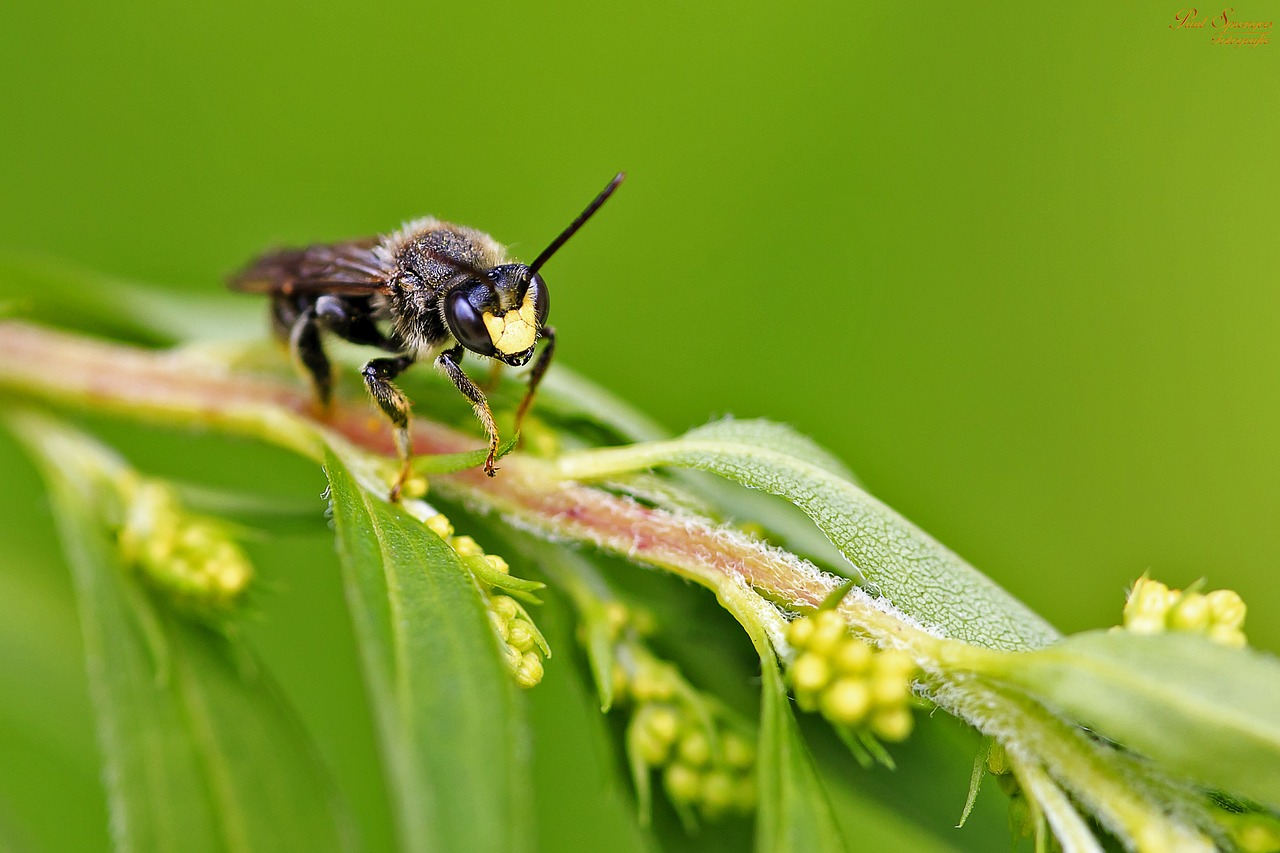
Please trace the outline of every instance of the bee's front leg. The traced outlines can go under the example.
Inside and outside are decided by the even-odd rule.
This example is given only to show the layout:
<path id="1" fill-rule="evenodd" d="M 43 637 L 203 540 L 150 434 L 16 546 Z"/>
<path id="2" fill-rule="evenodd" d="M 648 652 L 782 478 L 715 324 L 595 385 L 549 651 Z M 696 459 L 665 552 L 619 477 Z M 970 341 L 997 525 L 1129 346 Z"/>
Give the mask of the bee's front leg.
<path id="1" fill-rule="evenodd" d="M 496 475 L 497 468 L 493 465 L 499 444 L 499 435 L 493 416 L 483 392 L 463 371 L 459 364 L 464 352 L 462 346 L 457 346 L 440 354 L 435 362 L 446 374 L 458 389 L 471 403 L 486 432 L 489 442 L 489 453 L 484 466 L 485 473 L 491 477 Z"/>
<path id="2" fill-rule="evenodd" d="M 549 366 L 554 353 L 555 345 L 555 329 L 551 327 L 544 327 L 539 334 L 546 342 L 545 346 L 531 370 L 528 388 L 517 410 L 515 422 L 515 429 L 519 431 L 524 418 L 532 403 L 534 395 Z"/>
<path id="3" fill-rule="evenodd" d="M 401 462 L 401 470 L 389 497 L 393 502 L 398 500 L 403 486 L 411 474 L 412 442 L 409 428 L 411 405 L 407 397 L 392 381 L 414 362 L 414 356 L 408 354 L 395 357 L 372 359 L 361 371 L 369 393 L 393 424 L 396 449 Z"/>

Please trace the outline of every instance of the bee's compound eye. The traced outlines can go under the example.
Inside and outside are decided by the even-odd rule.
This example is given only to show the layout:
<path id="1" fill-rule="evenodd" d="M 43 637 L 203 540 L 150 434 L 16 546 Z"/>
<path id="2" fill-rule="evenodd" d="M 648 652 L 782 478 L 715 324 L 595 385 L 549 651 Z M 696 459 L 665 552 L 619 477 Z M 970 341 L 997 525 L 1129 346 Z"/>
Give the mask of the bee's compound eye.
<path id="1" fill-rule="evenodd" d="M 457 289 L 446 295 L 444 310 L 444 315 L 450 331 L 453 335 L 465 348 L 481 355 L 493 356 L 496 352 L 481 312 L 474 307 L 467 297 L 467 290 Z"/>
<path id="2" fill-rule="evenodd" d="M 536 308 L 536 315 L 539 328 L 544 325 L 549 313 L 549 293 L 545 282 L 540 275 L 534 273 L 530 280 L 527 292 L 527 298 L 532 298 Z"/>

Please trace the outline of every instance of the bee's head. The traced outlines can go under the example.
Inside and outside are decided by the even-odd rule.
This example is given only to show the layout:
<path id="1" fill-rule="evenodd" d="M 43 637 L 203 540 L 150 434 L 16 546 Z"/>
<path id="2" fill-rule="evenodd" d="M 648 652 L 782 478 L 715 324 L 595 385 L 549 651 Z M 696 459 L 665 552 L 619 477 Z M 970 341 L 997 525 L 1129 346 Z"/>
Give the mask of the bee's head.
<path id="1" fill-rule="evenodd" d="M 450 291 L 444 299 L 443 313 L 450 332 L 467 349 L 478 354 L 496 358 L 512 366 L 521 366 L 531 358 L 535 343 L 547 318 L 549 309 L 549 295 L 543 278 L 524 264 L 504 264 L 489 270 L 483 278 L 472 278 Z"/>
<path id="2" fill-rule="evenodd" d="M 444 317 L 451 333 L 465 348 L 478 354 L 496 358 L 511 366 L 521 366 L 529 361 L 549 312 L 549 295 L 539 270 L 582 226 L 612 194 L 626 176 L 619 172 L 577 218 L 529 265 L 515 263 L 501 265 L 484 272 L 449 262 L 472 275 L 446 295 L 443 306 Z"/>

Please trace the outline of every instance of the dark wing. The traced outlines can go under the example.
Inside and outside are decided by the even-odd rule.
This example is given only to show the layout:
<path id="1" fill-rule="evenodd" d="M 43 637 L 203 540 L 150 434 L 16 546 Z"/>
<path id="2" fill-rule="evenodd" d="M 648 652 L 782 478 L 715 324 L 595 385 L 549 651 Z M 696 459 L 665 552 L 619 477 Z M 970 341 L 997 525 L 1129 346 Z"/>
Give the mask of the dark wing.
<path id="1" fill-rule="evenodd" d="M 243 292 L 276 294 L 327 293 L 362 295 L 379 290 L 387 284 L 388 274 L 372 249 L 378 244 L 378 237 L 332 244 L 320 244 L 300 249 L 279 250 L 262 255 L 228 280 L 229 288 Z"/>

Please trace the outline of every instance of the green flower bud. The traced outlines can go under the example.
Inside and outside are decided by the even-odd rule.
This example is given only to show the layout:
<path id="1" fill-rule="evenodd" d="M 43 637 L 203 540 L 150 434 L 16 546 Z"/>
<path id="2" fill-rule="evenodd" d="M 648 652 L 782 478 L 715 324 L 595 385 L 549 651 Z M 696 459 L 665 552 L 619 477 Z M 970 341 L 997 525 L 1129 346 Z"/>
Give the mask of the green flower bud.
<path id="1" fill-rule="evenodd" d="M 669 748 L 675 741 L 679 732 L 680 720 L 679 716 L 674 709 L 668 706 L 650 706 L 643 708 L 638 716 L 638 721 L 644 732 Z"/>
<path id="2" fill-rule="evenodd" d="M 986 765 L 988 769 L 992 774 L 997 775 L 1007 774 L 1011 772 L 1011 768 L 1005 748 L 997 742 L 991 742 L 986 759 Z"/>
<path id="3" fill-rule="evenodd" d="M 702 776 L 698 771 L 686 765 L 679 763 L 673 763 L 666 767 L 663 776 L 664 785 L 669 797 L 675 802 L 690 803 L 694 802 L 698 799 L 702 786 Z"/>
<path id="4" fill-rule="evenodd" d="M 747 814 L 756 808 L 758 797 L 757 783 L 754 774 L 741 776 L 736 780 L 734 788 L 734 804 L 738 811 Z"/>
<path id="5" fill-rule="evenodd" d="M 713 770 L 705 775 L 702 780 L 700 801 L 704 813 L 709 817 L 716 817 L 730 810 L 735 805 L 735 783 L 733 778 L 728 772 L 721 770 Z"/>
<path id="6" fill-rule="evenodd" d="M 675 670 L 670 665 L 649 662 L 642 666 L 632 685 L 632 692 L 639 701 L 662 702 L 671 700 L 674 696 L 676 683 L 679 677 Z"/>
<path id="7" fill-rule="evenodd" d="M 738 769 L 748 769 L 755 763 L 756 751 L 754 745 L 738 734 L 729 731 L 720 738 L 725 762 L 731 767 Z"/>
<path id="8" fill-rule="evenodd" d="M 617 638 L 629 620 L 629 615 L 626 606 L 617 601 L 606 603 L 604 610 L 605 619 L 610 631 L 610 636 Z"/>
<path id="9" fill-rule="evenodd" d="M 677 750 L 677 755 L 681 761 L 694 767 L 702 767 L 709 763 L 711 756 L 710 743 L 706 735 L 699 731 L 695 730 L 687 733 L 680 739 Z"/>

